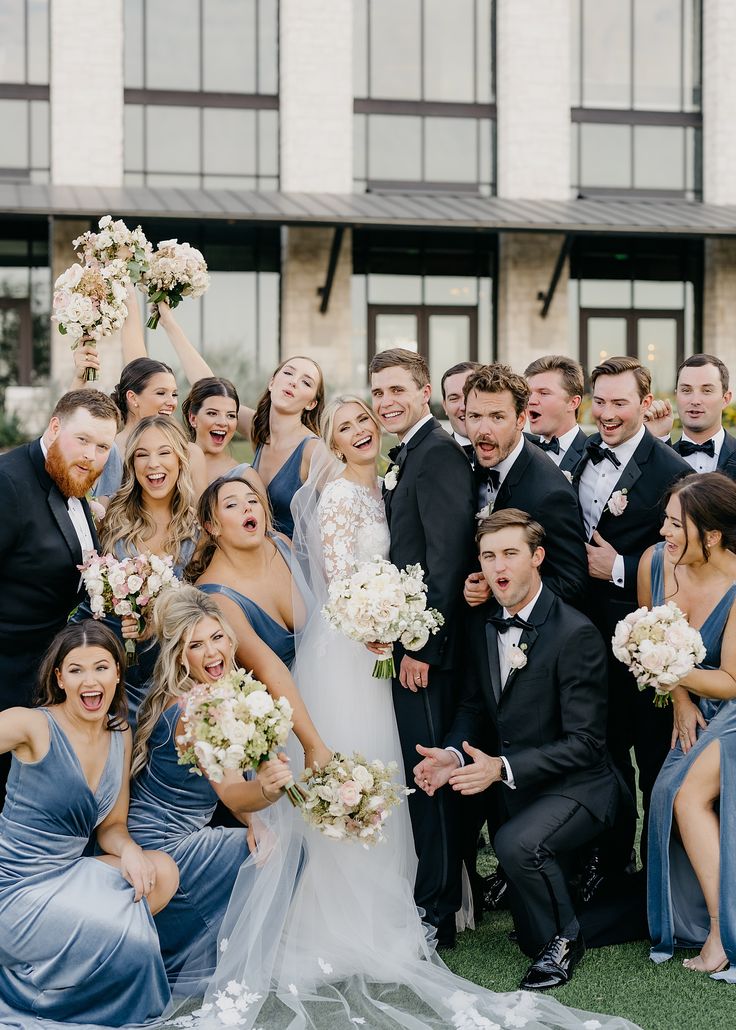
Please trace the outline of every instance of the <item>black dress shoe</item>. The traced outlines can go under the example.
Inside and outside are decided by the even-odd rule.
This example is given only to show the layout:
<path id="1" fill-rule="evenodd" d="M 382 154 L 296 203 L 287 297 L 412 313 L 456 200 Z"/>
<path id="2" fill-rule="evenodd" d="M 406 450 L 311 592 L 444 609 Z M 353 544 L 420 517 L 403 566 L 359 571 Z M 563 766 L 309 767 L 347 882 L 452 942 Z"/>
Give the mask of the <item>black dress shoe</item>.
<path id="1" fill-rule="evenodd" d="M 574 940 L 556 934 L 541 951 L 526 973 L 520 984 L 520 988 L 524 990 L 539 991 L 561 986 L 569 982 L 574 969 L 585 953 L 585 945 L 581 934 Z"/>
<path id="2" fill-rule="evenodd" d="M 437 936 L 436 938 L 438 950 L 452 950 L 456 944 L 456 920 L 455 913 L 450 913 L 440 919 L 437 929 Z"/>
<path id="3" fill-rule="evenodd" d="M 508 909 L 508 883 L 504 874 L 497 871 L 485 878 L 483 894 L 484 908 L 488 911 L 494 911 L 504 909 Z"/>

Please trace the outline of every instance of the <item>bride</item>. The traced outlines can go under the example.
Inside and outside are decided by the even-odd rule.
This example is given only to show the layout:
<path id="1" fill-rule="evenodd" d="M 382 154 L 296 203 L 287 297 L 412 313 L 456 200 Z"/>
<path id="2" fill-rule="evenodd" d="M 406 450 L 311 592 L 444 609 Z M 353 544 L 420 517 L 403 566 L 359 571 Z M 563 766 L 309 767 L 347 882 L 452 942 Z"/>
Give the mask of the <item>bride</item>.
<path id="1" fill-rule="evenodd" d="M 242 867 L 221 932 L 219 965 L 202 1007 L 189 1018 L 196 1027 L 277 1027 L 281 1030 L 353 1030 L 354 1026 L 424 1030 L 457 1027 L 581 1028 L 590 1014 L 568 1009 L 553 1000 L 523 992 L 495 994 L 453 975 L 435 953 L 433 934 L 423 923 L 412 898 L 416 864 L 407 805 L 395 810 L 386 825 L 387 841 L 369 849 L 351 841 L 336 842 L 309 828 L 285 802 L 261 814 L 256 855 Z M 308 574 L 318 603 L 297 642 L 294 678 L 321 736 L 346 755 L 358 750 L 369 760 L 395 761 L 403 768 L 389 681 L 372 678 L 375 653 L 330 628 L 321 612 L 331 579 L 349 574 L 358 562 L 388 555 L 389 536 L 376 468 L 382 431 L 373 413 L 358 397 L 349 396 L 336 399 L 324 412 L 320 431 L 326 446 L 315 453 L 308 480 L 294 497 L 294 555 Z M 596 1025 L 611 1030 L 633 1026 L 619 1017 L 604 1018 Z"/>

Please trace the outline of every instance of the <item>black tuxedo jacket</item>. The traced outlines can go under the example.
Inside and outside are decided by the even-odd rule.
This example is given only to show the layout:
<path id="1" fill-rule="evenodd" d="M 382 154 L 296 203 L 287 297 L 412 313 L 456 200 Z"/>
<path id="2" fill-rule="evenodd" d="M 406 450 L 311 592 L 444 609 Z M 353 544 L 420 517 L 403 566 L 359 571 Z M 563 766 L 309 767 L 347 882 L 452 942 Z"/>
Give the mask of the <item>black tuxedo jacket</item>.
<path id="1" fill-rule="evenodd" d="M 390 559 L 399 569 L 411 564 L 420 564 L 425 571 L 428 607 L 439 609 L 445 619 L 445 624 L 420 651 L 412 652 L 412 657 L 443 668 L 451 668 L 455 617 L 462 600 L 462 588 L 474 549 L 475 511 L 474 485 L 472 469 L 462 449 L 442 427 L 433 417 L 410 440 L 397 459 L 400 470 L 397 484 L 393 490 L 383 490 L 390 535 Z"/>
<path id="2" fill-rule="evenodd" d="M 692 469 L 671 447 L 656 438 L 647 430 L 629 462 L 621 471 L 613 490 L 626 490 L 627 505 L 622 515 L 614 516 L 605 508 L 596 530 L 624 558 L 625 578 L 623 588 L 597 579 L 590 579 L 592 607 L 591 612 L 604 634 L 612 634 L 618 621 L 637 607 L 637 574 L 640 558 L 646 549 L 661 539 L 659 533 L 662 523 L 662 498 L 669 486 L 681 476 L 694 473 Z M 575 469 L 573 484 L 578 490 L 581 476 L 590 459 L 586 455 Z M 596 434 L 590 438 L 597 443 L 601 442 L 600 434 Z"/>
<path id="3" fill-rule="evenodd" d="M 573 472 L 576 466 L 582 457 L 588 437 L 582 429 L 579 429 L 570 446 L 563 456 L 562 460 L 557 467 L 562 471 L 566 471 Z M 524 433 L 526 439 L 538 445 L 541 438 L 537 435 L 530 433 Z"/>
<path id="4" fill-rule="evenodd" d="M 3 511 L 0 527 L 0 707 L 27 702 L 27 694 L 34 684 L 12 682 L 12 677 L 28 667 L 28 655 L 35 655 L 37 666 L 53 636 L 66 623 L 69 613 L 80 601 L 80 573 L 77 567 L 82 561 L 81 547 L 69 515 L 66 501 L 46 471 L 41 442 L 37 440 L 0 456 L 0 495 Z M 82 501 L 95 546 L 98 541 L 87 503 Z"/>
<path id="5" fill-rule="evenodd" d="M 716 470 L 724 473 L 732 479 L 736 480 L 736 439 L 726 430 L 724 439 L 718 459 Z M 680 455 L 680 439 L 671 446 Z"/>
<path id="6" fill-rule="evenodd" d="M 605 647 L 599 632 L 585 616 L 561 600 L 545 585 L 528 620 L 532 628 L 523 631 L 518 646 L 525 646 L 526 666 L 510 672 L 505 685 L 501 684 L 496 630 L 488 617 L 501 612 L 494 600 L 472 610 L 467 617 L 462 650 L 462 691 L 459 707 L 445 744 L 461 751 L 464 740 L 493 755 L 507 757 L 517 789 L 499 784 L 504 802 L 512 814 L 544 795 L 563 795 L 580 803 L 598 819 L 611 823 L 621 792 L 606 749 L 607 684 Z"/>
<path id="7" fill-rule="evenodd" d="M 541 569 L 544 582 L 562 599 L 578 607 L 584 606 L 587 590 L 587 561 L 584 540 L 584 531 L 574 490 L 564 475 L 537 445 L 525 440 L 523 449 L 502 483 L 495 500 L 494 512 L 513 507 L 526 512 L 542 525 L 545 530 L 544 548 L 546 556 Z"/>

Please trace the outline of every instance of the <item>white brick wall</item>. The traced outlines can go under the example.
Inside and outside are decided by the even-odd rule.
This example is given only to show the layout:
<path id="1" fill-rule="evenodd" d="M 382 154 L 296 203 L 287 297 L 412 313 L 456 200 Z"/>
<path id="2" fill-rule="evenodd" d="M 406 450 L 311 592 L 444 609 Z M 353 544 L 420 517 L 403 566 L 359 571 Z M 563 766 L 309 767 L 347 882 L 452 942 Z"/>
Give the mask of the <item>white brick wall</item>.
<path id="1" fill-rule="evenodd" d="M 497 156 L 498 196 L 512 198 L 565 199 L 570 197 L 571 94 L 570 71 L 571 0 L 497 0 Z"/>
<path id="2" fill-rule="evenodd" d="M 122 185 L 123 172 L 123 2 L 118 0 L 54 0 L 51 6 L 51 69 L 50 88 L 51 110 L 51 177 L 54 184 L 112 186 Z"/>
<path id="3" fill-rule="evenodd" d="M 343 192 L 352 191 L 353 103 L 352 60 L 352 5 L 350 0 L 280 0 L 280 178 L 282 191 Z"/>
<path id="4" fill-rule="evenodd" d="M 736 52 L 736 3 L 732 0 L 703 0 L 703 198 L 705 202 L 717 204 L 736 204 L 736 62 L 733 57 Z"/>

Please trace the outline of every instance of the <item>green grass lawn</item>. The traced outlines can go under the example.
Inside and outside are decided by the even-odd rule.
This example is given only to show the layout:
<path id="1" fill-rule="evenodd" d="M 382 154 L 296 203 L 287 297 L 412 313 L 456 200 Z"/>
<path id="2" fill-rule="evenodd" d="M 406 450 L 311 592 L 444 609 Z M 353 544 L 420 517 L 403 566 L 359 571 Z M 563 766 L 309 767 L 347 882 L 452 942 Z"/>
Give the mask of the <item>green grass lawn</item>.
<path id="1" fill-rule="evenodd" d="M 697 952 L 678 952 L 670 962 L 657 966 L 648 959 L 649 945 L 644 941 L 587 951 L 571 982 L 566 986 L 549 993 L 565 1005 L 592 1012 L 620 1015 L 649 1030 L 736 1030 L 736 986 L 711 980 L 706 976 L 690 972 L 682 967 L 681 959 Z M 473 982 L 498 992 L 516 990 L 530 960 L 506 936 L 513 926 L 510 914 L 505 912 L 486 913 L 478 929 L 459 934 L 456 949 L 442 953 L 442 958 L 453 971 Z"/>

